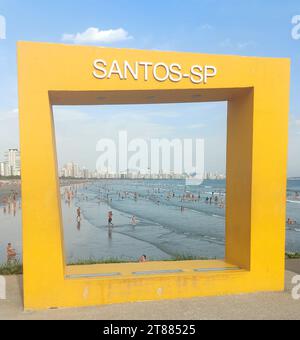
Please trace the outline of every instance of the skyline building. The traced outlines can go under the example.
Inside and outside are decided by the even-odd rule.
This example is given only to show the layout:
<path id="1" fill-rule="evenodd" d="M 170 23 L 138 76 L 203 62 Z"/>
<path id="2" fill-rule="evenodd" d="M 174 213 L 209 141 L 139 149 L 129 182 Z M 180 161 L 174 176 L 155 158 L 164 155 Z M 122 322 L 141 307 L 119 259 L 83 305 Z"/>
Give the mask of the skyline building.
<path id="1" fill-rule="evenodd" d="M 159 173 L 153 173 L 149 170 L 128 169 L 125 171 L 121 171 L 117 173 L 111 171 L 110 172 L 108 168 L 101 171 L 96 170 L 92 171 L 84 167 L 80 167 L 77 163 L 69 162 L 62 167 L 60 171 L 60 177 L 64 178 L 97 179 L 154 179 L 158 180 L 160 179 L 164 180 L 171 179 L 180 179 L 182 180 L 187 179 L 188 174 L 177 174 L 172 171 L 167 173 L 160 170 Z M 221 174 L 217 172 L 209 172 L 204 174 L 204 179 L 217 180 L 221 180 L 226 178 L 226 175 Z"/>
<path id="2" fill-rule="evenodd" d="M 21 172 L 20 159 L 20 153 L 18 149 L 10 149 L 4 153 L 4 161 L 0 162 L 0 176 L 5 177 L 13 177 L 20 176 Z"/>

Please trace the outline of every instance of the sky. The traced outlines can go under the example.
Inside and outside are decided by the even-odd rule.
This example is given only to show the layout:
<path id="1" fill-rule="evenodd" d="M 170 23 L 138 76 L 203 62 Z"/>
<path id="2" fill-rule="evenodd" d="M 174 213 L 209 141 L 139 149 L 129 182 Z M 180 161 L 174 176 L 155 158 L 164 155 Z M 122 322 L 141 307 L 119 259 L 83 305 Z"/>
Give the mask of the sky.
<path id="1" fill-rule="evenodd" d="M 289 176 L 300 176 L 300 38 L 299 34 L 292 35 L 293 27 L 292 18 L 300 14 L 300 0 L 254 0 L 250 1 L 232 0 L 167 0 L 163 1 L 125 0 L 75 0 L 45 1 L 33 0 L 0 0 L 0 19 L 4 17 L 6 22 L 6 39 L 0 39 L 0 161 L 5 150 L 12 147 L 18 147 L 18 103 L 16 61 L 16 41 L 22 40 L 74 44 L 90 44 L 102 46 L 159 50 L 270 57 L 289 57 L 292 61 L 289 160 Z M 137 132 L 141 128 L 157 133 L 163 128 L 172 137 L 182 136 L 187 137 L 194 133 L 197 127 L 197 137 L 206 139 L 206 161 L 208 170 L 224 172 L 226 125 L 226 105 L 213 103 L 182 106 L 136 107 L 121 107 L 117 113 L 115 108 L 89 108 L 79 107 L 55 109 L 57 142 L 61 161 L 72 160 L 75 149 L 82 159 L 78 160 L 90 167 L 95 161 L 95 140 L 102 137 L 103 128 L 89 134 L 86 129 L 81 129 L 81 134 L 87 138 L 86 147 L 92 150 L 89 159 L 78 143 L 69 147 L 63 153 L 59 151 L 64 140 L 78 131 L 78 124 L 87 128 L 102 115 L 112 114 L 124 123 L 133 117 Z M 115 129 L 117 124 L 108 123 L 111 129 Z M 187 112 L 191 113 L 190 118 L 184 121 Z M 68 135 L 63 128 L 64 124 L 68 127 Z M 142 110 L 144 115 L 135 114 Z"/>
<path id="2" fill-rule="evenodd" d="M 196 140 L 203 139 L 205 144 L 205 171 L 222 174 L 226 174 L 226 121 L 227 103 L 172 104 L 150 105 L 131 105 L 88 107 L 54 107 L 54 116 L 59 166 L 60 168 L 68 162 L 75 159 L 79 164 L 91 170 L 95 169 L 95 165 L 101 154 L 95 150 L 98 142 L 105 139 L 113 140 L 118 150 L 120 142 L 119 131 L 126 131 L 128 136 L 128 147 L 133 140 L 141 139 L 147 143 L 149 154 L 151 140 L 155 139 L 172 141 L 179 138 L 183 146 L 184 139 L 190 139 L 194 142 L 192 150 L 194 166 L 196 165 L 195 157 L 196 147 Z M 151 163 L 145 168 L 137 167 L 142 171 L 146 171 Z M 136 153 L 128 153 L 129 160 Z M 174 160 L 173 155 L 170 160 Z"/>

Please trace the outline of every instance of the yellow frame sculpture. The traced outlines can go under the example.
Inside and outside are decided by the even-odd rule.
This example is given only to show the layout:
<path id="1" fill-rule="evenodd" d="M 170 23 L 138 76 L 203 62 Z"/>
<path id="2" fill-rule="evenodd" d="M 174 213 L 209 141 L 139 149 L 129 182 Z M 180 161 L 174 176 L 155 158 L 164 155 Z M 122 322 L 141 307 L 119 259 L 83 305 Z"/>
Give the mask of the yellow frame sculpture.
<path id="1" fill-rule="evenodd" d="M 105 304 L 231 294 L 264 291 L 280 291 L 284 289 L 285 225 L 290 65 L 289 59 L 282 59 L 229 56 L 72 46 L 56 44 L 20 42 L 18 46 L 19 97 L 22 175 L 23 219 L 24 303 L 25 309 L 42 309 L 60 307 L 88 306 Z M 228 100 L 227 187 L 226 232 L 226 259 L 217 261 L 157 262 L 142 264 L 105 265 L 68 267 L 65 260 L 55 137 L 52 109 L 52 105 L 84 105 L 204 102 Z M 135 74 L 137 62 L 141 68 L 139 77 Z M 127 77 L 120 68 L 127 63 Z"/>

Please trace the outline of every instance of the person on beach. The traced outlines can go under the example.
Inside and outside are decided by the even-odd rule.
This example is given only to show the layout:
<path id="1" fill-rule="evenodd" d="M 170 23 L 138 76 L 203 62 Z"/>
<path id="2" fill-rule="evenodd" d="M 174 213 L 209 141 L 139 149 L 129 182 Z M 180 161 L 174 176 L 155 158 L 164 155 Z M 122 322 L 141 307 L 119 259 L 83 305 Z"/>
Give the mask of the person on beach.
<path id="1" fill-rule="evenodd" d="M 147 262 L 147 256 L 146 255 L 142 255 L 139 260 L 139 263 L 143 263 Z"/>
<path id="2" fill-rule="evenodd" d="M 220 209 L 224 209 L 225 208 L 225 204 L 223 199 L 221 199 L 219 206 Z"/>
<path id="3" fill-rule="evenodd" d="M 13 215 L 15 218 L 16 214 L 16 201 L 14 201 L 13 204 Z"/>
<path id="4" fill-rule="evenodd" d="M 137 221 L 136 216 L 133 216 L 131 220 L 131 224 L 134 226 L 138 225 L 137 224 Z"/>
<path id="5" fill-rule="evenodd" d="M 294 225 L 298 223 L 296 221 L 289 218 L 288 217 L 288 222 L 287 220 L 288 225 Z"/>
<path id="6" fill-rule="evenodd" d="M 77 210 L 77 222 L 80 223 L 81 221 L 81 211 L 80 206 Z"/>
<path id="7" fill-rule="evenodd" d="M 113 230 L 112 227 L 109 227 L 108 230 L 108 236 L 109 240 L 112 240 L 112 234 Z"/>
<path id="8" fill-rule="evenodd" d="M 13 261 L 17 260 L 16 259 L 17 254 L 14 248 L 13 248 L 11 243 L 8 243 L 7 248 L 7 262 L 10 263 Z"/>
<path id="9" fill-rule="evenodd" d="M 113 227 L 113 222 L 112 224 L 113 220 L 113 213 L 111 210 L 108 214 L 108 225 L 109 227 Z"/>

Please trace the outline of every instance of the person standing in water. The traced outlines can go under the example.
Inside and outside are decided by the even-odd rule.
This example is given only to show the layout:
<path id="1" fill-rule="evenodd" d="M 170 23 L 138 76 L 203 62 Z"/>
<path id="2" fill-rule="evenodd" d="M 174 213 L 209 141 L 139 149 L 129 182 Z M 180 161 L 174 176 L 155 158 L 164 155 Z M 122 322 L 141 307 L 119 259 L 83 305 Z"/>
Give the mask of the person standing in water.
<path id="1" fill-rule="evenodd" d="M 133 216 L 131 220 L 131 224 L 134 226 L 136 226 L 138 222 L 136 218 L 136 216 Z"/>
<path id="2" fill-rule="evenodd" d="M 108 226 L 111 227 L 113 226 L 113 222 L 112 224 L 113 220 L 113 213 L 111 210 L 108 214 Z"/>
<path id="3" fill-rule="evenodd" d="M 81 211 L 80 206 L 77 210 L 77 222 L 80 223 L 81 221 Z"/>

